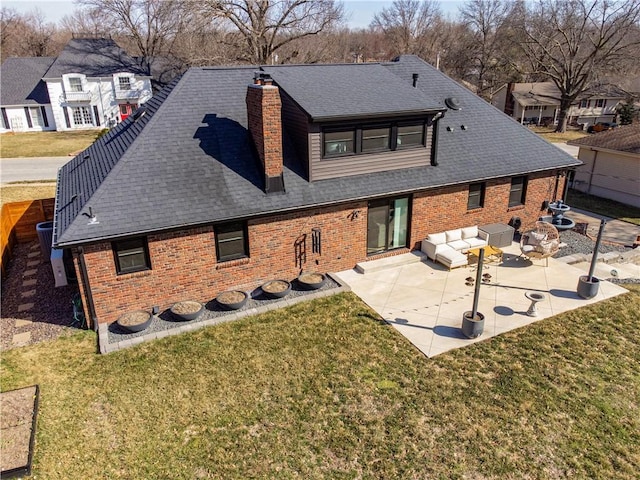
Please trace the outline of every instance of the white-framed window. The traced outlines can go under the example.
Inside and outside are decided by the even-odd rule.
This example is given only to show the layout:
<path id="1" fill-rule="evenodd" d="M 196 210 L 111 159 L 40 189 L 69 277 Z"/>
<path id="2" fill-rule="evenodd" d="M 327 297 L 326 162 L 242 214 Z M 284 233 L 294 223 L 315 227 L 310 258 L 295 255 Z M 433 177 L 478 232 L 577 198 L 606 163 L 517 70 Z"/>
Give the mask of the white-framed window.
<path id="1" fill-rule="evenodd" d="M 71 92 L 83 92 L 82 79 L 81 77 L 69 77 L 68 81 L 69 83 L 69 87 Z"/>
<path id="2" fill-rule="evenodd" d="M 587 108 L 588 104 L 588 101 L 586 100 L 581 100 L 579 106 L 581 108 Z"/>
<path id="3" fill-rule="evenodd" d="M 42 116 L 40 107 L 29 107 L 29 112 L 31 119 L 33 127 L 42 127 L 44 126 L 44 122 Z"/>
<path id="4" fill-rule="evenodd" d="M 70 107 L 71 112 L 74 125 L 76 126 L 93 125 L 93 122 L 90 109 L 88 106 L 80 106 L 78 107 Z"/>
<path id="5" fill-rule="evenodd" d="M 594 102 L 596 102 L 596 107 L 599 108 L 603 108 L 605 105 L 605 99 L 598 99 Z"/>
<path id="6" fill-rule="evenodd" d="M 118 85 L 120 90 L 131 90 L 132 86 L 131 85 L 131 78 L 129 77 L 118 77 Z"/>

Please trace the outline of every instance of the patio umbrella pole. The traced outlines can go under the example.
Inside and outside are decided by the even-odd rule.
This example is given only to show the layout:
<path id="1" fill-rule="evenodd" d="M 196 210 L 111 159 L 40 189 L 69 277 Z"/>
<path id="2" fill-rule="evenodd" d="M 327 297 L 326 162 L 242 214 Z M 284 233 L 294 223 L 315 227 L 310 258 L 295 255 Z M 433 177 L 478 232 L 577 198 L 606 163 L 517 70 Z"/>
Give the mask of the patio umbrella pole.
<path id="1" fill-rule="evenodd" d="M 597 258 L 604 230 L 606 224 L 606 220 L 602 218 L 597 239 L 595 245 L 589 272 L 588 277 L 589 282 L 593 281 L 593 276 L 597 262 Z"/>
<path id="2" fill-rule="evenodd" d="M 479 252 L 476 277 L 474 295 L 472 311 L 472 318 L 476 317 L 479 298 L 480 285 L 482 281 L 482 275 L 484 255 L 484 248 L 480 248 Z"/>

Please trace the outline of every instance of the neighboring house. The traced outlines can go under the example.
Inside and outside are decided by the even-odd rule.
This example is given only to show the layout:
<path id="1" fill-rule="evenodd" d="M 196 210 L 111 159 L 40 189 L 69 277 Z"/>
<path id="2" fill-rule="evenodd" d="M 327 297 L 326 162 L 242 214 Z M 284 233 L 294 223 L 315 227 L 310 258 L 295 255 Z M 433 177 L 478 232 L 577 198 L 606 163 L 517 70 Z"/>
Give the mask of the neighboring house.
<path id="1" fill-rule="evenodd" d="M 2 65 L 1 103 L 3 120 L 2 131 L 72 130 L 110 127 L 125 119 L 152 96 L 150 76 L 140 75 L 138 65 L 113 40 L 101 38 L 73 38 L 65 47 L 57 58 L 9 58 Z M 40 107 L 41 115 L 37 117 L 35 105 Z"/>
<path id="2" fill-rule="evenodd" d="M 42 78 L 54 61 L 55 57 L 27 57 L 25 58 L 8 58 L 0 68 L 0 101 L 2 122 L 0 131 L 36 131 L 55 130 L 55 123 L 46 85 Z"/>
<path id="3" fill-rule="evenodd" d="M 640 123 L 635 123 L 610 130 L 568 142 L 579 147 L 578 157 L 584 164 L 577 169 L 573 183 L 574 189 L 593 195 L 610 199 L 640 208 Z"/>
<path id="4" fill-rule="evenodd" d="M 562 197 L 567 172 L 581 163 L 520 125 L 416 56 L 403 56 L 389 63 L 363 64 L 193 68 L 148 102 L 146 108 L 113 129 L 59 170 L 52 246 L 72 254 L 88 317 L 95 323 L 111 323 L 128 310 L 159 306 L 162 310 L 183 299 L 208 301 L 229 288 L 253 288 L 264 281 L 277 278 L 293 279 L 302 271 L 332 272 L 354 267 L 357 262 L 417 250 L 427 234 L 460 227 L 522 219 L 523 227 L 534 222 L 544 211 L 544 203 Z"/>
<path id="5" fill-rule="evenodd" d="M 538 82 L 536 83 L 512 83 L 506 84 L 496 91 L 491 102 L 494 106 L 517 120 L 520 124 L 552 125 L 557 123 L 560 106 L 560 92 L 552 82 Z M 569 110 L 569 123 L 583 125 L 585 128 L 598 122 L 615 122 L 616 109 L 620 102 L 629 97 L 629 93 L 613 85 L 600 85 L 583 94 Z"/>

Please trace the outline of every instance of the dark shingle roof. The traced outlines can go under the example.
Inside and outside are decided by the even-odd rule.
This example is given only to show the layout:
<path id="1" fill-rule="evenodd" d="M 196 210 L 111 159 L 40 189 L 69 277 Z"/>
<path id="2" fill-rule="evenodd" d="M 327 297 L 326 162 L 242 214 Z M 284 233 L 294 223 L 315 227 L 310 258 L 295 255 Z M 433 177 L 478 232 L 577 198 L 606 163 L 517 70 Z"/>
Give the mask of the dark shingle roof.
<path id="1" fill-rule="evenodd" d="M 19 105 L 42 104 L 50 103 L 46 84 L 41 80 L 54 61 L 55 57 L 20 57 L 18 58 L 9 58 L 2 64 L 0 74 L 0 104 L 4 106 Z"/>
<path id="2" fill-rule="evenodd" d="M 103 38 L 76 38 L 70 40 L 47 72 L 45 78 L 60 78 L 63 74 L 74 73 L 84 74 L 90 77 L 109 76 L 119 72 L 142 73 L 135 60 L 131 57 L 111 39 Z"/>
<path id="3" fill-rule="evenodd" d="M 640 154 L 640 122 L 635 124 L 627 125 L 591 135 L 578 139 L 567 142 L 568 144 L 583 147 L 591 147 L 630 153 Z"/>
<path id="4" fill-rule="evenodd" d="M 381 64 L 344 64 L 340 65 L 305 65 L 264 67 L 280 87 L 284 89 L 310 116 L 315 121 L 320 121 L 351 117 L 359 118 L 423 112 L 441 109 L 437 102 L 421 91 L 402 81 Z"/>
<path id="5" fill-rule="evenodd" d="M 188 70 L 171 91 L 151 101 L 158 103 L 139 128 L 127 121 L 89 148 L 90 160 L 82 161 L 82 153 L 59 171 L 58 209 L 54 232 L 54 244 L 63 246 L 149 232 L 255 216 L 345 201 L 410 192 L 440 186 L 577 165 L 581 163 L 531 132 L 418 58 L 410 56 L 395 62 L 376 65 L 392 73 L 389 89 L 393 91 L 400 82 L 411 87 L 413 73 L 419 73 L 418 90 L 438 108 L 444 109 L 444 99 L 453 96 L 459 99 L 462 109 L 458 111 L 449 110 L 441 122 L 437 167 L 420 167 L 310 182 L 305 179 L 300 161 L 286 134 L 284 138 L 284 178 L 286 193 L 267 196 L 263 190 L 262 177 L 247 133 L 246 92 L 256 68 L 195 68 Z M 274 78 L 282 78 L 277 69 L 287 70 L 292 67 L 268 67 Z M 307 86 L 323 71 L 319 65 L 312 76 L 307 73 Z M 89 224 L 87 215 L 89 206 L 99 223 Z M 285 88 L 286 81 L 279 86 L 298 101 L 296 95 Z M 334 81 L 333 88 L 337 91 L 341 86 Z"/>

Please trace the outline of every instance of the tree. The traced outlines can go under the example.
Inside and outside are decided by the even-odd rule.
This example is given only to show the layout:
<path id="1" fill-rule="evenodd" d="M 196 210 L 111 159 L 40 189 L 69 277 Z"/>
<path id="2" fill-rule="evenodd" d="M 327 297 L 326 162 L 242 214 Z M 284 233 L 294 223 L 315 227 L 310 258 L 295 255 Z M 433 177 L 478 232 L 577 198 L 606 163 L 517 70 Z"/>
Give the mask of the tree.
<path id="1" fill-rule="evenodd" d="M 382 31 L 390 44 L 392 56 L 404 54 L 415 54 L 432 61 L 437 53 L 437 49 L 433 47 L 437 41 L 438 36 L 434 31 L 437 25 L 442 20 L 438 2 L 431 0 L 420 1 L 416 0 L 396 0 L 387 8 L 383 8 L 381 12 L 375 15 L 370 27 L 376 30 Z"/>
<path id="2" fill-rule="evenodd" d="M 1 42 L 0 46 L 3 58 L 11 56 L 49 56 L 56 55 L 61 49 L 64 42 L 59 36 L 59 32 L 54 24 L 45 22 L 44 14 L 37 8 L 30 12 L 21 15 L 12 9 L 3 7 L 0 11 L 0 22 Z"/>
<path id="3" fill-rule="evenodd" d="M 551 80 L 559 90 L 560 106 L 556 131 L 562 132 L 566 130 L 569 109 L 576 99 L 596 82 L 599 76 L 629 61 L 629 57 L 640 42 L 638 35 L 640 16 L 640 0 L 622 0 L 615 2 L 608 0 L 540 0 L 535 4 L 516 4 L 519 10 L 511 15 L 520 14 L 518 34 L 521 39 L 519 44 L 528 61 L 530 74 Z"/>
<path id="4" fill-rule="evenodd" d="M 344 16 L 343 7 L 332 0 L 205 0 L 202 4 L 202 14 L 212 20 L 221 19 L 230 30 L 224 41 L 235 47 L 238 60 L 256 64 L 265 64 L 275 61 L 275 54 L 283 47 L 303 38 L 316 35 L 338 25 Z"/>
<path id="5" fill-rule="evenodd" d="M 637 109 L 635 108 L 633 98 L 627 98 L 624 104 L 619 105 L 617 109 L 617 113 L 619 117 L 619 123 L 622 125 L 627 125 L 632 124 L 637 113 Z"/>

